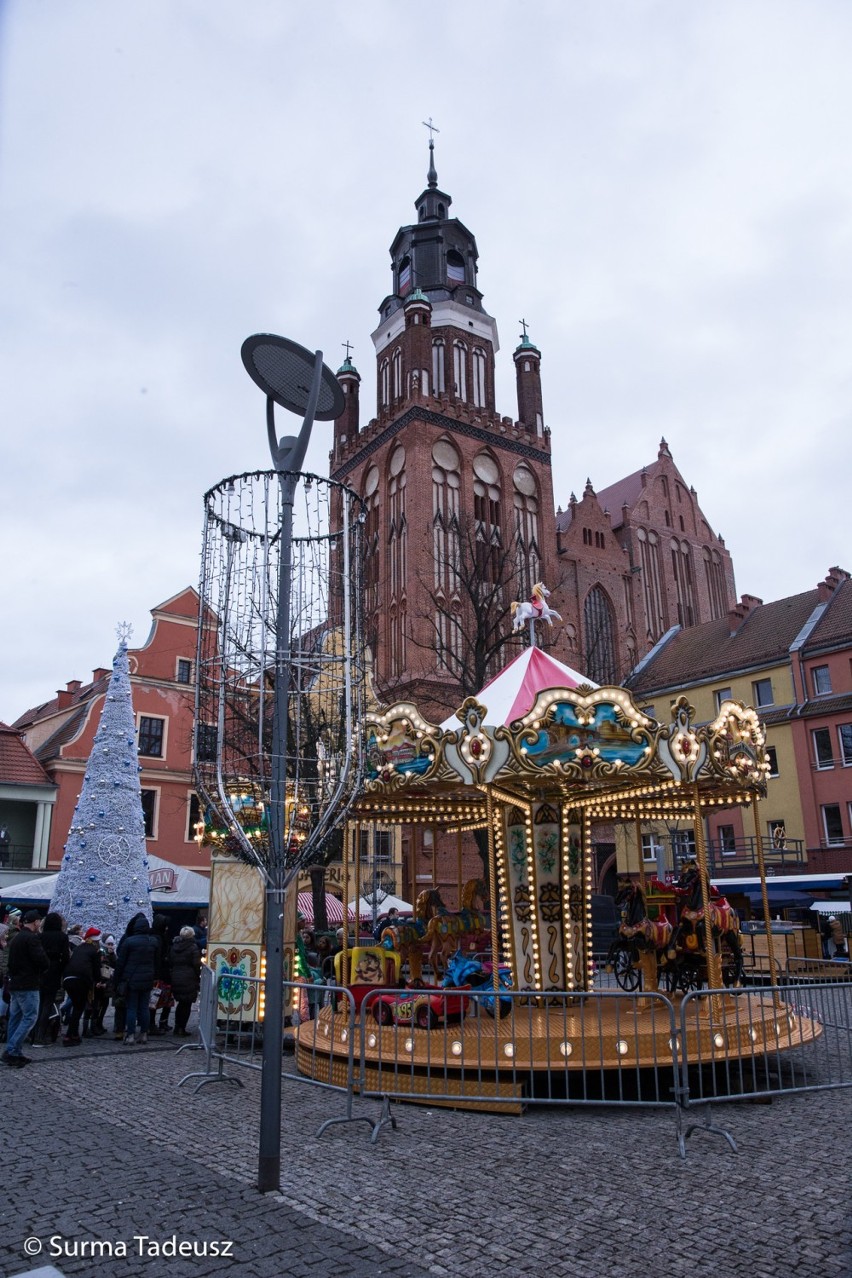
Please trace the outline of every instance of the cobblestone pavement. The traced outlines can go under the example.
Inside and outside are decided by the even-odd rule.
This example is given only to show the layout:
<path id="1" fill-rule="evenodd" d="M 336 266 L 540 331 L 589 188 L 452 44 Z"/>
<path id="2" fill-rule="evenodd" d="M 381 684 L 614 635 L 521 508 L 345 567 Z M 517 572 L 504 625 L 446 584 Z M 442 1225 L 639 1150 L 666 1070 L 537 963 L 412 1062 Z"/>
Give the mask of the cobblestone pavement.
<path id="1" fill-rule="evenodd" d="M 28 1069 L 3 1072 L 6 1139 L 0 1273 L 5 1278 L 52 1262 L 64 1275 L 121 1278 L 125 1275 L 208 1275 L 228 1270 L 245 1278 L 416 1278 L 429 1274 L 461 1278 L 632 1278 L 651 1269 L 672 1278 L 692 1278 L 704 1269 L 731 1278 L 851 1278 L 852 1240 L 847 1173 L 850 1093 L 839 1091 L 786 1096 L 768 1104 L 730 1103 L 714 1108 L 714 1117 L 735 1135 L 739 1154 L 716 1135 L 693 1133 L 685 1162 L 678 1157 L 675 1120 L 670 1111 L 532 1108 L 522 1119 L 396 1105 L 397 1131 L 385 1129 L 374 1146 L 366 1123 L 338 1124 L 317 1140 L 319 1123 L 344 1111 L 343 1097 L 288 1080 L 284 1082 L 282 1195 L 260 1196 L 255 1189 L 260 1075 L 242 1069 L 243 1089 L 214 1082 L 196 1095 L 176 1083 L 204 1060 L 200 1052 L 175 1052 L 172 1039 L 152 1042 L 148 1049 L 123 1049 L 100 1040 L 86 1056 L 46 1048 Z M 232 1256 L 159 1257 L 134 1238 L 143 1234 L 159 1247 L 169 1240 L 233 1242 Z M 128 1254 L 104 1260 L 80 1253 L 81 1243 L 95 1239 L 126 1243 Z M 25 1255 L 25 1238 L 40 1239 L 42 1254 Z M 49 1240 L 56 1234 L 72 1254 L 57 1255 Z M 376 1116 L 377 1104 L 362 1102 L 355 1112 Z"/>

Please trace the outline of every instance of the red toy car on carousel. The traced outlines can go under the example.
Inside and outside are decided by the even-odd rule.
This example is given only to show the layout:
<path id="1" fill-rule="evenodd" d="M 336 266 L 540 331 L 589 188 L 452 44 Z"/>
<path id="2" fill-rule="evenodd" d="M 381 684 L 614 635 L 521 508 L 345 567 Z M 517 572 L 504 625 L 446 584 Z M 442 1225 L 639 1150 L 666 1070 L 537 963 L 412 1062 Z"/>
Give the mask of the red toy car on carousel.
<path id="1" fill-rule="evenodd" d="M 468 1007 L 469 1000 L 465 993 L 447 991 L 439 987 L 423 985 L 396 992 L 388 992 L 377 995 L 371 1002 L 371 1012 L 380 1025 L 401 1025 L 427 1029 L 461 1019 Z"/>

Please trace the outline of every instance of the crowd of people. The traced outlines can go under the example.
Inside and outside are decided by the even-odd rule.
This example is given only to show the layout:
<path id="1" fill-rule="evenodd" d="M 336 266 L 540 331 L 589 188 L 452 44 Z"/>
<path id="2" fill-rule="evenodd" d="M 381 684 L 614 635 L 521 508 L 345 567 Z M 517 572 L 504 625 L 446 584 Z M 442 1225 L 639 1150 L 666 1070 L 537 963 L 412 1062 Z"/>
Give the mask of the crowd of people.
<path id="1" fill-rule="evenodd" d="M 146 1044 L 149 1033 L 189 1037 L 188 1022 L 199 992 L 202 954 L 207 937 L 203 919 L 195 926 L 183 926 L 175 937 L 169 936 L 168 918 L 158 913 L 150 924 L 144 912 L 133 916 L 119 940 L 94 926 L 67 922 L 60 914 L 12 909 L 0 916 L 0 1037 L 7 1041 L 0 1060 L 9 1067 L 22 1067 L 31 1061 L 22 1051 L 26 1043 L 41 1049 L 61 1042 L 64 1047 L 78 1047 L 85 1037 L 97 1037 L 110 1032 L 104 1023 L 108 1010 L 113 1009 L 112 1035 L 126 1046 Z M 169 1023 L 174 1009 L 174 1027 Z"/>

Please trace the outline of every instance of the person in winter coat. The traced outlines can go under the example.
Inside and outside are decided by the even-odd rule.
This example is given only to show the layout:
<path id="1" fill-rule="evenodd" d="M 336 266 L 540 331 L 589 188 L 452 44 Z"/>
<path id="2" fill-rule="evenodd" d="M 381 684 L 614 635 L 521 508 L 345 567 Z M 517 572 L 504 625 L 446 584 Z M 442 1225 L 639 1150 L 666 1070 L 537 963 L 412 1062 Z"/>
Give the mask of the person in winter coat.
<path id="1" fill-rule="evenodd" d="M 65 1035 L 62 1041 L 64 1046 L 75 1046 L 81 1044 L 80 1021 L 97 985 L 101 984 L 100 953 L 100 929 L 91 926 L 84 933 L 83 942 L 72 949 L 63 980 L 63 986 L 71 1002 L 71 1010 Z"/>
<path id="2" fill-rule="evenodd" d="M 200 987 L 201 955 L 196 942 L 194 929 L 190 926 L 184 926 L 173 942 L 170 953 L 170 965 L 172 992 L 176 1000 L 174 1036 L 188 1037 L 187 1025 L 192 1006 L 198 995 Z"/>
<path id="3" fill-rule="evenodd" d="M 42 945 L 48 957 L 50 965 L 41 982 L 38 1020 L 33 1032 L 33 1041 L 35 1045 L 43 1046 L 57 1041 L 60 1024 L 58 1015 L 52 1016 L 58 993 L 62 987 L 63 979 L 70 956 L 70 948 L 67 935 L 63 929 L 63 919 L 59 913 L 49 912 L 44 920 L 41 933 Z"/>
<path id="4" fill-rule="evenodd" d="M 174 1001 L 172 996 L 170 966 L 170 945 L 168 933 L 168 920 L 164 914 L 155 914 L 151 929 L 159 944 L 159 954 L 156 979 L 161 992 L 151 1019 L 150 1033 L 164 1034 L 168 1032 L 170 1012 Z M 157 1022 L 156 1012 L 159 1012 L 159 1021 Z"/>
<path id="5" fill-rule="evenodd" d="M 148 1035 L 150 995 L 155 982 L 160 951 L 157 939 L 151 932 L 151 928 L 145 915 L 140 913 L 131 922 L 129 929 L 118 946 L 115 973 L 116 989 L 125 991 L 126 1009 L 125 1033 L 124 1040 L 125 1045 L 146 1043 Z"/>
<path id="6" fill-rule="evenodd" d="M 31 1060 L 21 1054 L 21 1045 L 37 1019 L 39 1003 L 39 988 L 43 975 L 50 965 L 39 936 L 41 919 L 37 911 L 31 910 L 24 915 L 21 928 L 13 937 L 9 945 L 8 972 L 10 988 L 10 1004 L 7 1045 L 1 1059 L 9 1066 L 24 1066 Z"/>

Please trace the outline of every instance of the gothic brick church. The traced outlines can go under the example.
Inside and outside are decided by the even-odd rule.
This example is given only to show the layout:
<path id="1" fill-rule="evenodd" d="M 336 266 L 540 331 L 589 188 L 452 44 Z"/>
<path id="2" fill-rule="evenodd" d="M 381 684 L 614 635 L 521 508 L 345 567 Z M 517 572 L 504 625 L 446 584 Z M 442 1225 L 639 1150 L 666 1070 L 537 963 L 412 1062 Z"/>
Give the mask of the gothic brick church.
<path id="1" fill-rule="evenodd" d="M 653 462 L 596 494 L 590 483 L 556 507 L 553 490 L 551 429 L 545 425 L 541 375 L 542 354 L 525 330 L 512 356 L 516 368 L 517 410 L 509 416 L 495 404 L 495 360 L 499 347 L 496 321 L 486 312 L 479 286 L 477 242 L 469 229 L 450 213 L 451 197 L 439 187 L 431 139 L 427 186 L 415 201 L 416 221 L 398 230 L 391 245 L 392 283 L 372 336 L 377 358 L 377 417 L 362 426 L 359 409 L 360 374 L 348 356 L 338 373 L 347 406 L 335 425 L 330 475 L 356 489 L 366 501 L 365 615 L 377 689 L 383 699 L 416 698 L 427 715 L 453 709 L 484 673 L 493 674 L 521 649 L 525 635 L 508 640 L 511 601 L 527 599 L 533 583 L 544 582 L 563 621 L 539 628 L 539 641 L 566 663 L 600 683 L 617 683 L 672 625 L 690 626 L 724 616 L 736 601 L 732 558 L 698 506 L 696 491 L 682 478 L 664 439 Z"/>

